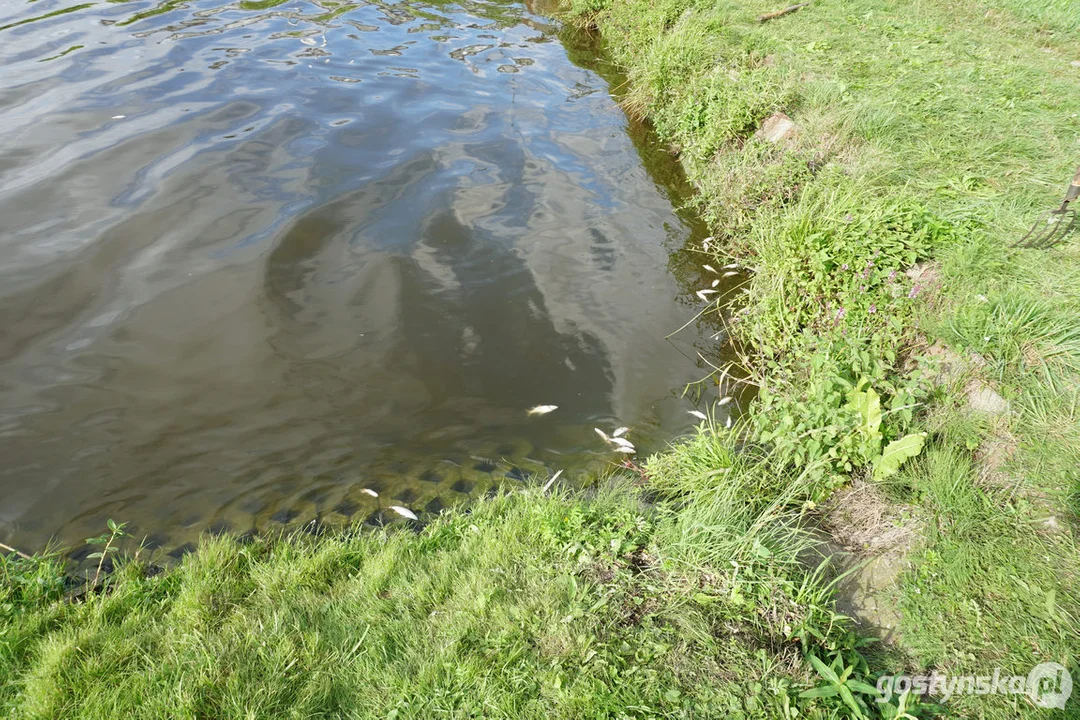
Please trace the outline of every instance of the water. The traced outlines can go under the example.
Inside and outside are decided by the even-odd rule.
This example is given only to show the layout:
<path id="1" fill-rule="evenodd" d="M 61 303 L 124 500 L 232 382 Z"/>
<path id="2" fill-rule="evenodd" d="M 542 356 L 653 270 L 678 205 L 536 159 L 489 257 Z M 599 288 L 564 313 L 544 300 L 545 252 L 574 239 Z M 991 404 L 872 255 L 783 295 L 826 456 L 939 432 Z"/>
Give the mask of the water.
<path id="1" fill-rule="evenodd" d="M 51 537 L 70 543 L 100 532 L 107 517 L 125 520 L 154 546 L 181 548 L 205 530 L 243 532 L 289 524 L 374 519 L 391 503 L 430 513 L 503 482 L 526 482 L 559 469 L 576 481 L 621 460 L 591 429 L 628 425 L 639 448 L 654 449 L 694 424 L 681 390 L 709 370 L 696 353 L 714 351 L 717 342 L 696 326 L 665 340 L 704 306 L 693 293 L 713 280 L 684 249 L 701 241 L 693 219 L 672 209 L 682 193 L 672 161 L 617 108 L 587 46 L 570 41 L 538 9 L 512 2 L 120 2 L 34 1 L 0 9 L 0 330 L 0 538 L 34 550 Z M 530 418 L 525 410 L 537 404 L 558 404 L 557 412 Z"/>

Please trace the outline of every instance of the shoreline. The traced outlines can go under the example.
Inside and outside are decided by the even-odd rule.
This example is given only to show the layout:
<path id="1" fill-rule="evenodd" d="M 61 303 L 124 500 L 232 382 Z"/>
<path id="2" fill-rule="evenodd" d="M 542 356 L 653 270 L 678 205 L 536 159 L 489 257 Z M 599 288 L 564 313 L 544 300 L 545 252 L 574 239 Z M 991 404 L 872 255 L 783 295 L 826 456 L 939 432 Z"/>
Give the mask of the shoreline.
<path id="1" fill-rule="evenodd" d="M 633 717 L 785 716 L 888 717 L 888 708 L 917 716 L 1042 717 L 1028 695 L 954 695 L 945 707 L 924 695 L 874 702 L 874 687 L 881 678 L 932 671 L 954 676 L 1018 675 L 1045 661 L 1076 670 L 1080 644 L 1080 555 L 1077 551 L 1080 370 L 1080 254 L 1076 237 L 1055 251 L 1016 251 L 1011 244 L 1072 176 L 1080 110 L 1080 37 L 1061 29 L 1053 2 L 1015 16 L 1013 0 L 889 4 L 860 0 L 840 8 L 822 2 L 761 24 L 772 4 L 575 0 L 566 18 L 597 29 L 609 59 L 628 73 L 624 107 L 653 124 L 663 143 L 677 150 L 714 239 L 702 260 L 716 269 L 733 261 L 755 269 L 732 333 L 761 358 L 749 369 L 762 392 L 732 431 L 704 422 L 697 434 L 644 464 L 651 507 L 634 487 L 602 487 L 594 496 L 530 488 L 445 513 L 415 534 L 402 528 L 252 541 L 212 538 L 168 572 L 148 577 L 135 562 L 119 566 L 107 592 L 65 605 L 50 561 L 5 562 L 0 601 L 10 628 L 0 647 L 0 704 L 18 717 L 88 717 L 105 707 L 229 717 L 353 712 L 366 716 Z M 831 583 L 829 566 L 805 562 L 818 540 L 805 528 L 818 520 L 864 569 L 853 574 L 861 600 Z M 835 614 L 844 593 L 865 616 L 859 625 Z"/>

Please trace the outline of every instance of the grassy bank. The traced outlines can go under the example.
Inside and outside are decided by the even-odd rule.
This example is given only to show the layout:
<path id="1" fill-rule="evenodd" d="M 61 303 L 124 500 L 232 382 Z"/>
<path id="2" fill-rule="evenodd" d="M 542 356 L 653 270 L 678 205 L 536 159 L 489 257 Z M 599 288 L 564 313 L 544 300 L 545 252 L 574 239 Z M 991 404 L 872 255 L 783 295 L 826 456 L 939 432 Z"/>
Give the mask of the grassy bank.
<path id="1" fill-rule="evenodd" d="M 824 0 L 767 24 L 756 21 L 773 3 L 676 0 L 576 0 L 569 21 L 597 28 L 609 57 L 628 74 L 622 100 L 679 153 L 715 237 L 700 259 L 714 268 L 736 261 L 755 270 L 730 317 L 731 330 L 755 354 L 745 365 L 762 389 L 740 428 L 710 428 L 647 464 L 643 489 L 607 489 L 592 495 L 548 495 L 535 488 L 447 514 L 418 533 L 408 526 L 314 539 L 209 540 L 176 570 L 150 575 L 137 563 L 121 564 L 106 592 L 66 604 L 57 566 L 46 560 L 6 560 L 0 590 L 0 705 L 10 717 L 727 717 L 895 717 L 900 704 L 915 717 L 1053 717 L 1022 695 L 956 695 L 940 705 L 873 701 L 870 685 L 886 673 L 1022 674 L 1043 661 L 1062 662 L 1080 679 L 1080 566 L 1075 523 L 1080 510 L 1080 260 L 1077 240 L 1051 252 L 1010 249 L 1040 210 L 1056 202 L 1080 155 L 1080 40 L 1067 2 Z M 857 570 L 837 585 L 810 558 L 823 527 L 875 572 Z M 836 616 L 837 589 L 854 576 L 872 585 L 879 609 L 860 626 Z M 791 136 L 775 143 L 755 135 L 764 120 L 779 111 L 795 121 Z"/>
<path id="2" fill-rule="evenodd" d="M 903 543 L 867 555 L 899 554 L 898 575 L 879 584 L 900 625 L 884 663 L 956 673 L 1023 672 L 1040 662 L 1055 661 L 1077 669 L 1080 567 L 1075 532 L 1080 491 L 1077 374 L 1080 369 L 1080 269 L 1076 240 L 1049 252 L 1010 248 L 1042 210 L 1057 202 L 1080 157 L 1080 47 L 1075 4 L 1054 2 L 826 0 L 767 23 L 756 21 L 775 3 L 585 0 L 574 4 L 576 22 L 598 28 L 610 56 L 628 72 L 625 107 L 653 121 L 661 137 L 680 154 L 717 241 L 702 256 L 715 267 L 734 257 L 756 271 L 732 330 L 762 354 L 751 367 L 764 390 L 750 417 L 750 435 L 796 466 L 817 459 L 824 464 L 810 497 L 815 500 L 855 479 L 880 510 L 878 537 L 902 528 Z M 949 706 L 960 715 L 1010 717 L 1033 709 L 1014 697 L 954 697 Z M 923 453 L 894 474 L 879 468 L 885 444 L 925 432 Z M 755 134 L 765 118 L 779 111 L 795 121 L 791 136 L 773 143 Z M 872 433 L 860 388 L 873 387 L 884 412 L 878 431 Z"/>
<path id="3" fill-rule="evenodd" d="M 318 538 L 304 536 L 248 543 L 210 537 L 176 569 L 154 575 L 139 563 L 122 563 L 105 591 L 77 603 L 63 602 L 57 567 L 46 560 L 5 562 L 0 607 L 5 620 L 0 653 L 0 706 L 10 718 L 519 717 L 712 717 L 747 711 L 772 716 L 821 704 L 797 694 L 815 682 L 802 663 L 805 647 L 851 649 L 856 639 L 836 623 L 821 585 L 810 577 L 796 583 L 791 541 L 775 542 L 779 502 L 744 503 L 747 486 L 736 486 L 727 494 L 692 492 L 694 507 L 673 518 L 669 509 L 645 505 L 629 490 L 608 489 L 588 498 L 530 491 L 480 501 L 467 513 L 451 511 L 418 533 L 406 525 Z M 700 436 L 712 459 L 738 471 L 743 460 L 721 451 L 714 435 Z M 747 468 L 739 477 L 768 481 L 757 469 Z M 720 572 L 705 572 L 714 561 Z"/>

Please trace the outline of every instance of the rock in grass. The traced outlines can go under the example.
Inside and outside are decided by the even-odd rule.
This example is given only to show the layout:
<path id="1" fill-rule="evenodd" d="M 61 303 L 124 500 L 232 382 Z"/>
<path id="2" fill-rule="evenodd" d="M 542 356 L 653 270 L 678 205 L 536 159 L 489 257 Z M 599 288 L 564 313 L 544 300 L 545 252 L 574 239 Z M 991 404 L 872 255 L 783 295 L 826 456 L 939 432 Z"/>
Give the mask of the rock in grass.
<path id="1" fill-rule="evenodd" d="M 782 112 L 777 112 L 762 122 L 762 124 L 759 129 L 755 134 L 755 138 L 765 140 L 771 143 L 776 143 L 793 136 L 797 130 L 797 126 L 791 118 Z"/>
<path id="2" fill-rule="evenodd" d="M 1009 403 L 1001 395 L 978 379 L 973 379 L 967 386 L 968 405 L 973 411 L 990 414 L 1001 414 L 1009 411 Z"/>

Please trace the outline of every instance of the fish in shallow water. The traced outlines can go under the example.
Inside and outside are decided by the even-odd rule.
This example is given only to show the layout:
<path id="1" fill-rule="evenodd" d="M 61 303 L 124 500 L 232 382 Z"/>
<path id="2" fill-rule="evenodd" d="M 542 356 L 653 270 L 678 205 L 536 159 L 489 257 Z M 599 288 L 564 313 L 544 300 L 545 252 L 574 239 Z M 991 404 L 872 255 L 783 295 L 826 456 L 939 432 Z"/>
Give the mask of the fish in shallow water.
<path id="1" fill-rule="evenodd" d="M 418 520 L 418 517 L 410 510 L 401 506 L 395 505 L 390 507 L 390 509 L 399 515 L 408 519 L 414 520 Z"/>

